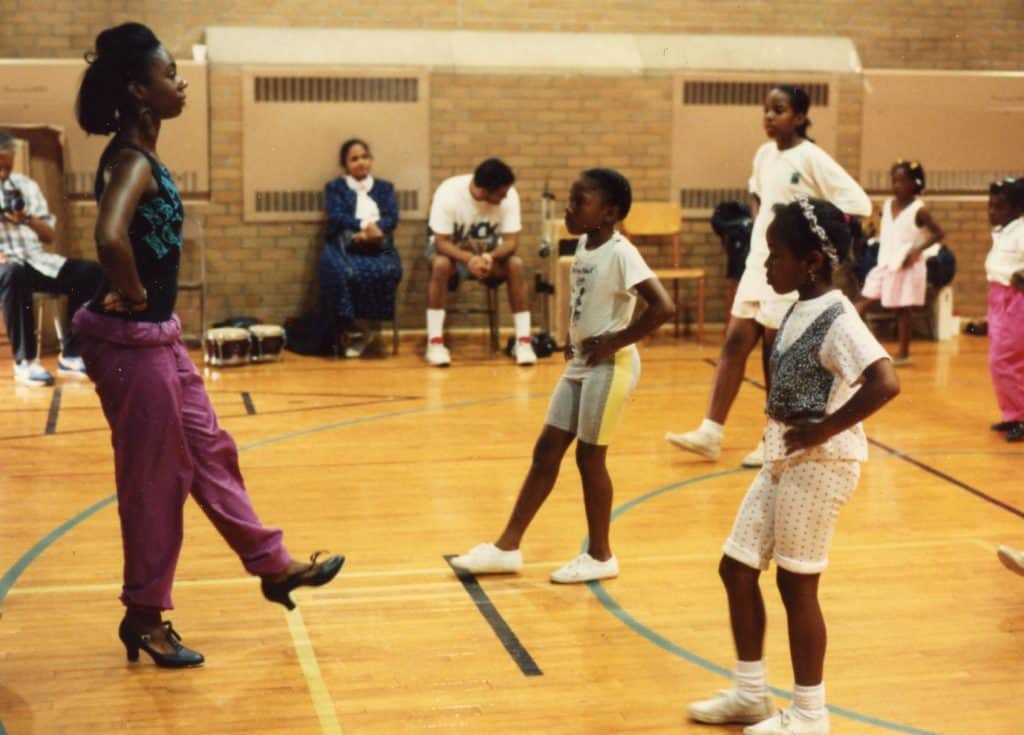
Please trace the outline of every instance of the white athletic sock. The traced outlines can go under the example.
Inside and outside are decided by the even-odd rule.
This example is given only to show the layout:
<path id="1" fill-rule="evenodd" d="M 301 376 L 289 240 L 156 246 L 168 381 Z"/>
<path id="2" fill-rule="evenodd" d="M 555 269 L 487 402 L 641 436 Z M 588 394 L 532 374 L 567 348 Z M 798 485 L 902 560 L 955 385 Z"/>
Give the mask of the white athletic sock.
<path id="1" fill-rule="evenodd" d="M 723 424 L 714 421 L 710 419 L 704 418 L 698 430 L 699 432 L 710 434 L 721 441 L 724 434 L 724 428 Z"/>
<path id="2" fill-rule="evenodd" d="M 515 332 L 517 340 L 530 339 L 531 324 L 530 326 L 531 314 L 529 311 L 521 311 L 513 314 L 515 328 Z"/>
<path id="3" fill-rule="evenodd" d="M 445 309 L 433 309 L 427 308 L 426 313 L 427 321 L 428 341 L 440 340 L 442 337 L 445 314 Z"/>
<path id="4" fill-rule="evenodd" d="M 794 685 L 794 691 L 793 704 L 795 712 L 800 716 L 809 720 L 821 719 L 826 714 L 825 701 L 825 688 L 823 683 L 813 686 Z"/>
<path id="5" fill-rule="evenodd" d="M 735 668 L 736 691 L 740 701 L 750 704 L 762 702 L 767 691 L 765 665 L 763 660 L 747 661 L 737 660 Z"/>

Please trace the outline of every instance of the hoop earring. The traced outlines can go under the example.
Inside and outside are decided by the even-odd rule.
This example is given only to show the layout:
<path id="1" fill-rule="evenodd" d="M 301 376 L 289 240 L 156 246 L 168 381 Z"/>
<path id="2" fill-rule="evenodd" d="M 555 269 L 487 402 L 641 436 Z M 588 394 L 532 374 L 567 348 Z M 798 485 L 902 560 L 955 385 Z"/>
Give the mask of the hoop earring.
<path id="1" fill-rule="evenodd" d="M 817 280 L 817 274 L 813 268 L 809 268 L 807 274 L 807 279 L 809 284 L 814 285 Z"/>

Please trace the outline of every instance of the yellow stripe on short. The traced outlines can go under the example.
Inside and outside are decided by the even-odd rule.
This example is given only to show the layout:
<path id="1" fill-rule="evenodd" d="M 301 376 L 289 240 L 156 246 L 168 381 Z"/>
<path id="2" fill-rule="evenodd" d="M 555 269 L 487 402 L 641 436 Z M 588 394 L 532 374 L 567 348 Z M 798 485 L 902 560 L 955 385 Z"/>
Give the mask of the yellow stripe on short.
<path id="1" fill-rule="evenodd" d="M 614 373 L 602 416 L 598 435 L 597 444 L 603 446 L 608 444 L 620 420 L 626 399 L 628 397 L 633 376 L 633 350 L 628 347 L 618 351 L 615 356 L 614 367 Z"/>

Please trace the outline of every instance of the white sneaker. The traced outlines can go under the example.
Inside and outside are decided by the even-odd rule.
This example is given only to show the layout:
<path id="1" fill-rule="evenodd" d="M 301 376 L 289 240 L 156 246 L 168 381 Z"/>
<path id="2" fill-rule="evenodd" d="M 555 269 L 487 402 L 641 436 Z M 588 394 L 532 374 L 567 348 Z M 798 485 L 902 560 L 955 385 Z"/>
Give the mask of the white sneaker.
<path id="1" fill-rule="evenodd" d="M 443 343 L 437 342 L 428 343 L 425 357 L 427 362 L 432 366 L 445 367 L 449 366 L 451 362 L 450 353 L 448 349 Z"/>
<path id="2" fill-rule="evenodd" d="M 756 448 L 744 457 L 741 461 L 741 466 L 748 468 L 758 468 L 762 466 L 764 462 L 764 446 L 763 441 L 758 444 Z"/>
<path id="3" fill-rule="evenodd" d="M 491 543 L 483 543 L 474 547 L 466 554 L 454 557 L 449 562 L 456 568 L 476 574 L 511 573 L 519 572 L 522 567 L 522 555 L 520 550 L 503 550 Z"/>
<path id="4" fill-rule="evenodd" d="M 14 377 L 16 382 L 24 385 L 35 386 L 47 386 L 54 384 L 54 377 L 37 361 L 30 362 L 26 361 L 22 361 L 14 364 Z"/>
<path id="5" fill-rule="evenodd" d="M 62 376 L 83 377 L 87 377 L 85 365 L 83 359 L 77 356 L 72 357 L 60 354 L 57 365 L 57 373 Z"/>
<path id="6" fill-rule="evenodd" d="M 692 721 L 710 724 L 722 724 L 731 723 L 748 724 L 760 722 L 771 715 L 774 705 L 771 695 L 766 693 L 762 701 L 751 704 L 739 700 L 737 689 L 733 689 L 720 691 L 715 697 L 690 703 L 687 709 L 688 716 Z"/>
<path id="7" fill-rule="evenodd" d="M 515 347 L 515 357 L 517 365 L 524 366 L 533 365 L 536 363 L 537 357 L 530 342 L 522 341 L 517 341 Z"/>
<path id="8" fill-rule="evenodd" d="M 671 443 L 687 451 L 695 453 L 712 461 L 718 459 L 721 451 L 721 439 L 701 430 L 695 430 L 683 433 L 674 433 L 670 432 L 665 435 L 665 439 Z"/>
<path id="9" fill-rule="evenodd" d="M 743 729 L 743 735 L 830 735 L 830 720 L 827 710 L 823 717 L 812 720 L 805 719 L 798 714 L 791 707 L 775 714 L 760 723 Z"/>
<path id="10" fill-rule="evenodd" d="M 1001 545 L 998 549 L 997 556 L 1006 568 L 1020 575 L 1024 575 L 1024 552 L 1018 551 L 1006 545 Z"/>
<path id="11" fill-rule="evenodd" d="M 615 555 L 604 561 L 598 561 L 588 554 L 584 552 L 550 575 L 550 580 L 555 583 L 564 584 L 581 583 L 603 579 L 617 577 L 619 573 L 619 566 Z"/>

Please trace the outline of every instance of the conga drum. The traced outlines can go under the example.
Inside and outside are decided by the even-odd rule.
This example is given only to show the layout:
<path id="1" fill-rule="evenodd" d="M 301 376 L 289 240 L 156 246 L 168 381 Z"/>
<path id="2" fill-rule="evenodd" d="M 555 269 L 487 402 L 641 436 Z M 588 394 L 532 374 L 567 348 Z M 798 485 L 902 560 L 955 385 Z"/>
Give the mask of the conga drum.
<path id="1" fill-rule="evenodd" d="M 247 364 L 249 360 L 251 345 L 250 335 L 247 330 L 233 327 L 221 327 L 208 329 L 203 339 L 205 364 L 213 366 L 225 366 Z"/>
<path id="2" fill-rule="evenodd" d="M 277 361 L 283 359 L 283 351 L 285 344 L 285 332 L 282 326 L 266 324 L 256 324 L 249 327 L 249 331 L 251 338 L 251 361 L 256 362 L 262 362 Z"/>

